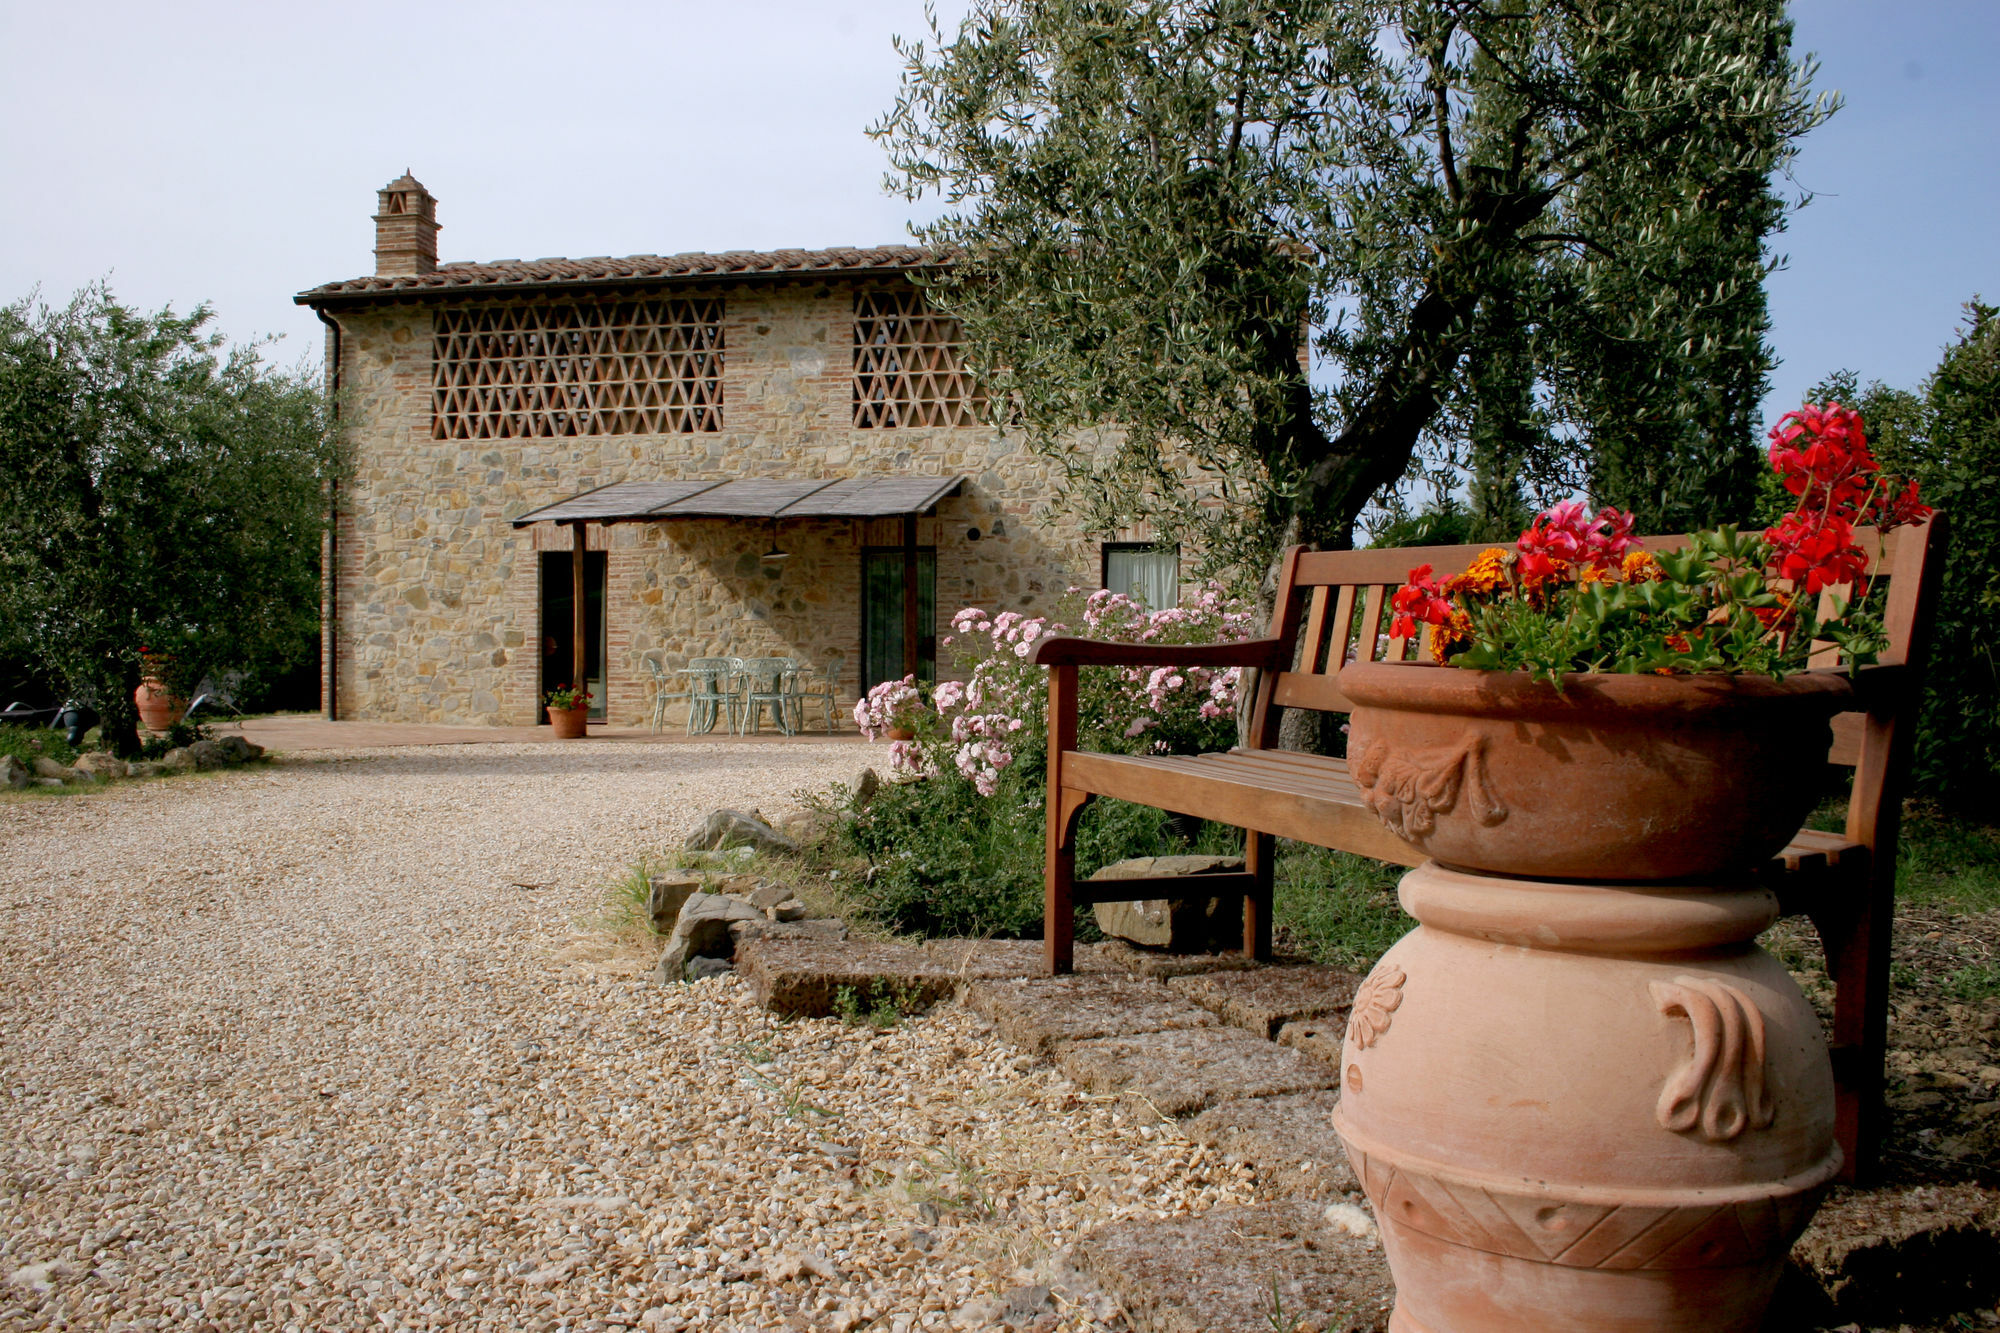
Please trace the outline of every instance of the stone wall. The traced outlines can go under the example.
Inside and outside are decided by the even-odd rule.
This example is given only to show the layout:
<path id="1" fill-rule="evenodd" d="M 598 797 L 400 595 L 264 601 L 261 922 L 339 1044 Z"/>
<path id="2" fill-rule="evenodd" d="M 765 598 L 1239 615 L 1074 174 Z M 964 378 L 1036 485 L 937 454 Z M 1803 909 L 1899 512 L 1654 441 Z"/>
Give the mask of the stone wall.
<path id="1" fill-rule="evenodd" d="M 338 712 L 341 718 L 494 725 L 536 722 L 540 684 L 539 549 L 569 549 L 571 533 L 544 525 L 515 529 L 514 517 L 581 491 L 620 480 L 757 477 L 829 478 L 884 474 L 967 475 L 967 487 L 920 523 L 919 542 L 938 549 L 938 621 L 966 603 L 1044 613 L 1069 585 L 1097 586 L 1097 545 L 1047 511 L 1047 465 L 991 428 L 879 430 L 852 427 L 852 283 L 791 280 L 733 286 L 725 290 L 723 431 L 702 434 L 473 441 L 431 439 L 431 307 L 412 304 L 340 312 L 347 416 L 355 465 L 338 524 Z M 773 537 L 768 521 L 686 519 L 586 529 L 590 549 L 607 551 L 608 710 L 614 725 L 645 721 L 652 689 L 640 655 L 652 653 L 670 671 L 691 656 L 773 654 L 842 661 L 844 694 L 853 699 L 860 666 L 862 547 L 900 544 L 900 522 L 792 521 L 778 530 L 788 561 L 767 567 L 757 558 Z"/>

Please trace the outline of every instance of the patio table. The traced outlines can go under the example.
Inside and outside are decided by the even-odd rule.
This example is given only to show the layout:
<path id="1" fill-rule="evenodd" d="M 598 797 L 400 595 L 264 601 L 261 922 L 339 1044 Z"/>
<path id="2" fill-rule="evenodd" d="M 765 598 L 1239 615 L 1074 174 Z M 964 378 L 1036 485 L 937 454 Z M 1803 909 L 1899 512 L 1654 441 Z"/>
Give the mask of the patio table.
<path id="1" fill-rule="evenodd" d="M 688 678 L 688 709 L 685 734 L 706 734 L 712 731 L 718 719 L 726 715 L 734 731 L 735 694 L 730 687 L 732 677 L 739 668 L 732 659 L 697 659 L 688 666 L 678 669 L 678 674 Z"/>

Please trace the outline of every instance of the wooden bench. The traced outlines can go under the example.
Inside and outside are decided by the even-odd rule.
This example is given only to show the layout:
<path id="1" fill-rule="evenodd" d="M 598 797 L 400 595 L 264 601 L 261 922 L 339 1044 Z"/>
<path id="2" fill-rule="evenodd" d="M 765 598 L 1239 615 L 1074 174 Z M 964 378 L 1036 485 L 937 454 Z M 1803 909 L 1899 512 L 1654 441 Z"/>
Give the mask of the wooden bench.
<path id="1" fill-rule="evenodd" d="M 1130 645 L 1057 637 L 1039 642 L 1032 660 L 1049 667 L 1045 946 L 1050 973 L 1071 971 L 1075 904 L 1185 896 L 1186 879 L 1076 882 L 1073 853 L 1078 817 L 1092 797 L 1108 796 L 1246 829 L 1245 871 L 1200 877 L 1203 894 L 1243 895 L 1243 951 L 1261 959 L 1270 954 L 1273 855 L 1280 837 L 1412 866 L 1424 855 L 1389 832 L 1364 805 L 1344 759 L 1276 748 L 1281 708 L 1350 712 L 1336 677 L 1349 660 L 1403 660 L 1425 645 L 1382 635 L 1390 597 L 1412 567 L 1429 563 L 1440 578 L 1463 571 L 1482 546 L 1285 553 L 1271 631 L 1266 638 L 1226 645 Z M 1858 675 L 1860 710 L 1837 717 L 1829 761 L 1856 769 L 1844 834 L 1803 830 L 1766 869 L 1785 911 L 1809 916 L 1823 943 L 1836 996 L 1831 1044 L 1837 1089 L 1837 1131 L 1851 1178 L 1871 1172 L 1880 1140 L 1896 844 L 1932 604 L 1942 563 L 1942 517 L 1924 525 L 1859 536 L 1876 577 L 1887 577 L 1888 649 Z M 1183 756 L 1103 754 L 1078 750 L 1077 672 L 1090 667 L 1243 667 L 1257 672 L 1244 745 L 1223 753 Z M 1843 670 L 1831 645 L 1815 645 L 1811 669 Z M 1650 549 L 1672 549 L 1684 539 L 1654 536 Z"/>

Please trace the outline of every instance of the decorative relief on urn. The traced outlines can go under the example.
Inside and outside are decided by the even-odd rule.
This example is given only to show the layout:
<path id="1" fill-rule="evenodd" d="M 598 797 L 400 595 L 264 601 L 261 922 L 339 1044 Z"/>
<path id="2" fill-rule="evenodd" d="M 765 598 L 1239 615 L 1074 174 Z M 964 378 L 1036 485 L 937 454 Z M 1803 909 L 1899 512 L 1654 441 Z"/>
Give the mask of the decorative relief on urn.
<path id="1" fill-rule="evenodd" d="M 1375 1044 L 1390 1027 L 1392 1014 L 1400 1005 L 1403 999 L 1402 988 L 1406 978 L 1404 971 L 1393 964 L 1380 965 L 1365 979 L 1355 997 L 1350 1015 L 1347 1032 L 1348 1038 L 1357 1049 L 1365 1050 Z"/>
<path id="2" fill-rule="evenodd" d="M 1395 753 L 1380 739 L 1369 745 L 1352 767 L 1352 774 L 1363 791 L 1363 802 L 1394 833 L 1407 840 L 1423 839 L 1435 829 L 1436 816 L 1454 811 L 1463 795 L 1468 812 L 1483 827 L 1493 827 L 1507 818 L 1507 808 L 1493 792 L 1485 761 L 1486 738 L 1471 732 L 1452 747 Z"/>
<path id="3" fill-rule="evenodd" d="M 1682 975 L 1670 982 L 1652 981 L 1649 988 L 1661 1014 L 1687 1018 L 1693 1035 L 1693 1053 L 1689 1062 L 1669 1078 L 1656 1105 L 1660 1125 L 1673 1132 L 1697 1130 L 1710 1141 L 1726 1142 L 1751 1129 L 1768 1128 L 1776 1116 L 1766 1083 L 1766 1041 L 1764 1017 L 1754 1001 L 1742 991 L 1722 981 Z"/>

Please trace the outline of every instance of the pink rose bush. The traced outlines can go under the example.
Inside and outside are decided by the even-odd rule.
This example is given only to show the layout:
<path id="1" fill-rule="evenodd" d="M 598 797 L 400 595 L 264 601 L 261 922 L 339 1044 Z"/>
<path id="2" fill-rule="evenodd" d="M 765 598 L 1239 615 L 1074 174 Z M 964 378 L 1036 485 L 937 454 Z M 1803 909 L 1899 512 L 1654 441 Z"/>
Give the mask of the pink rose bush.
<path id="1" fill-rule="evenodd" d="M 856 721 L 871 739 L 893 725 L 913 727 L 919 739 L 891 750 L 891 767 L 902 778 L 952 773 L 989 798 L 1000 790 L 1003 775 L 1027 759 L 1038 777 L 1045 743 L 1046 675 L 1027 659 L 1040 639 L 1059 633 L 1129 643 L 1194 644 L 1241 641 L 1258 632 L 1258 618 L 1242 604 L 1209 586 L 1183 606 L 1152 613 L 1124 593 L 1070 589 L 1058 620 L 968 606 L 950 617 L 950 634 L 941 639 L 964 678 L 938 683 L 925 706 L 914 681 L 884 682 L 855 707 Z M 1085 746 L 1121 752 L 1198 752 L 1233 745 L 1239 671 L 1159 668 L 1099 668 L 1079 673 Z"/>

